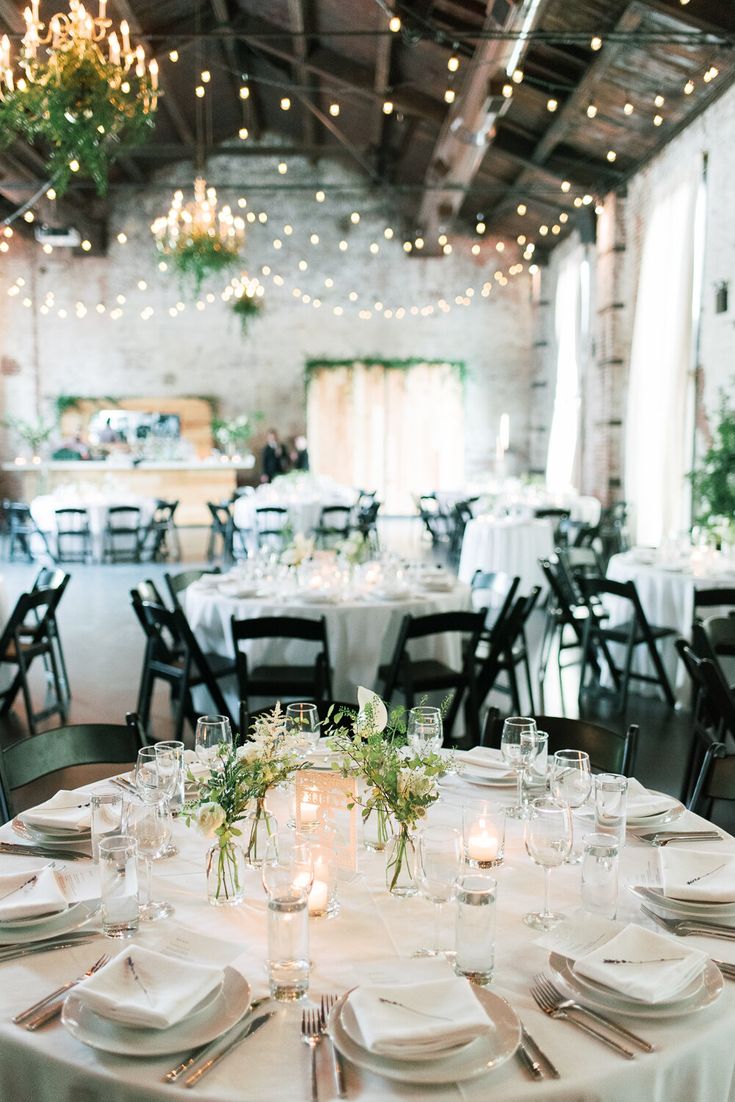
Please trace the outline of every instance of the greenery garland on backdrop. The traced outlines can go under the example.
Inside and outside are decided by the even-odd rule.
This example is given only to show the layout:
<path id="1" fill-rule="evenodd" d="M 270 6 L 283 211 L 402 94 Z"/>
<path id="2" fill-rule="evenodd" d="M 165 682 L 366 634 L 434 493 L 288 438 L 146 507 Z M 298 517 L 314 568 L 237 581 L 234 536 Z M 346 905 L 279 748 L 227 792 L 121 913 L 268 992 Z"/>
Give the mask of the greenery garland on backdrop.
<path id="1" fill-rule="evenodd" d="M 305 380 L 307 387 L 315 374 L 322 369 L 334 369 L 346 367 L 350 368 L 358 364 L 368 367 L 380 367 L 387 370 L 394 370 L 407 371 L 414 367 L 421 365 L 441 365 L 450 367 L 456 372 L 460 382 L 464 384 L 467 378 L 467 368 L 464 361 L 456 361 L 445 359 L 431 359 L 424 357 L 417 357 L 392 359 L 388 358 L 354 356 L 346 359 L 313 358 L 306 361 L 305 370 Z"/>

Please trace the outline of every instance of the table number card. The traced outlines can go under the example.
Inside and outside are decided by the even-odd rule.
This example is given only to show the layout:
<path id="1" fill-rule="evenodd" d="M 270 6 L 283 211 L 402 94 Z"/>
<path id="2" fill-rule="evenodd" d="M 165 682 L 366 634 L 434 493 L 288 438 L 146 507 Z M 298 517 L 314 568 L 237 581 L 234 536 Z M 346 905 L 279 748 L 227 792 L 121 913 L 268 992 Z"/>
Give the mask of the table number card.
<path id="1" fill-rule="evenodd" d="M 357 781 L 353 778 L 345 778 L 336 773 L 317 770 L 304 770 L 296 773 L 296 825 L 298 830 L 310 831 L 320 840 L 329 831 L 334 831 L 338 864 L 341 870 L 357 872 Z"/>

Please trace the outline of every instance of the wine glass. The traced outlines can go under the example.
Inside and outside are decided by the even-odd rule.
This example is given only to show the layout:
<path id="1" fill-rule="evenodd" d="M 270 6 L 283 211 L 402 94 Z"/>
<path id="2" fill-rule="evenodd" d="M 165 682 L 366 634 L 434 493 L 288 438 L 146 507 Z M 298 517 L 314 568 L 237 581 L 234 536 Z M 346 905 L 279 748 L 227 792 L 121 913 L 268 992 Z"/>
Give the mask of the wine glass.
<path id="1" fill-rule="evenodd" d="M 433 932 L 430 946 L 418 950 L 412 955 L 420 957 L 447 955 L 447 951 L 441 945 L 441 927 L 444 905 L 455 897 L 456 882 L 461 872 L 463 859 L 462 837 L 458 830 L 435 826 L 422 828 L 418 838 L 418 883 L 423 896 L 434 905 Z"/>
<path id="2" fill-rule="evenodd" d="M 565 749 L 554 753 L 551 780 L 551 791 L 554 797 L 568 805 L 572 813 L 572 822 L 574 827 L 574 811 L 580 808 L 588 799 L 592 786 L 592 779 L 589 755 L 584 751 Z M 573 845 L 568 863 L 579 863 L 582 858 L 581 848 L 578 854 Z"/>
<path id="3" fill-rule="evenodd" d="M 148 746 L 139 749 L 135 766 L 135 785 L 139 798 L 145 802 L 157 799 L 161 794 L 159 787 L 159 779 L 156 750 L 155 746 Z"/>
<path id="4" fill-rule="evenodd" d="M 173 816 L 174 810 L 183 806 L 184 786 L 184 777 L 183 756 L 184 746 L 183 742 L 175 740 L 157 742 L 154 747 L 158 780 L 158 790 L 166 797 L 167 805 Z M 173 841 L 169 841 L 159 857 L 165 858 L 178 855 L 178 848 Z"/>
<path id="5" fill-rule="evenodd" d="M 298 702 L 289 704 L 286 708 L 286 716 L 293 734 L 304 747 L 305 754 L 318 748 L 320 733 L 320 720 L 317 705 L 313 703 L 306 703 Z"/>
<path id="6" fill-rule="evenodd" d="M 570 809 L 566 804 L 552 797 L 546 796 L 532 801 L 529 810 L 529 817 L 525 824 L 525 844 L 527 852 L 533 861 L 544 869 L 544 904 L 542 912 L 532 912 L 524 915 L 524 922 L 535 929 L 550 930 L 565 916 L 551 912 L 549 908 L 549 885 L 551 869 L 565 863 L 570 853 L 572 842 L 572 825 Z"/>
<path id="7" fill-rule="evenodd" d="M 535 756 L 536 742 L 536 724 L 534 719 L 529 717 L 509 717 L 504 721 L 501 739 L 501 754 L 506 763 L 516 772 L 517 780 L 518 806 L 506 809 L 506 816 L 513 818 L 525 819 L 528 815 L 523 798 L 523 776 L 527 763 Z"/>
<path id="8" fill-rule="evenodd" d="M 195 751 L 200 760 L 206 763 L 211 763 L 213 757 L 220 753 L 222 748 L 231 748 L 233 744 L 233 738 L 229 719 L 227 717 L 215 715 L 198 717 L 195 735 Z"/>
<path id="9" fill-rule="evenodd" d="M 151 798 L 140 802 L 130 802 L 127 807 L 125 832 L 136 839 L 138 846 L 138 853 L 145 861 L 146 875 L 145 882 L 146 886 L 145 897 L 139 908 L 140 919 L 144 921 L 156 921 L 174 914 L 174 907 L 166 901 L 153 901 L 152 896 L 152 861 L 162 854 L 171 837 L 171 815 L 165 796 L 161 793 L 155 799 Z"/>
<path id="10" fill-rule="evenodd" d="M 443 743 L 443 725 L 441 712 L 439 708 L 430 706 L 419 706 L 410 709 L 407 724 L 407 739 L 409 747 L 419 756 L 438 752 Z"/>

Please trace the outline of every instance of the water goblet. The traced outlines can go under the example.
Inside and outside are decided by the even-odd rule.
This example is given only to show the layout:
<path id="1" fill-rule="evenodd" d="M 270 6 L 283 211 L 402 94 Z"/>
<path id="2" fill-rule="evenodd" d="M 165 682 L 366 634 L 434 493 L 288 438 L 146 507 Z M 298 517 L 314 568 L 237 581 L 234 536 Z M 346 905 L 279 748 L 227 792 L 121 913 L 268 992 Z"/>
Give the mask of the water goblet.
<path id="1" fill-rule="evenodd" d="M 418 755 L 424 755 L 437 752 L 441 749 L 443 742 L 443 725 L 441 712 L 439 708 L 430 706 L 419 706 L 410 709 L 407 724 L 407 739 L 409 747 Z"/>
<path id="2" fill-rule="evenodd" d="M 233 738 L 230 723 L 227 717 L 214 715 L 198 717 L 195 735 L 195 751 L 200 760 L 206 763 L 210 763 L 213 757 L 220 753 L 222 748 L 231 748 L 233 744 Z"/>
<path id="3" fill-rule="evenodd" d="M 155 746 L 147 746 L 139 749 L 134 771 L 136 792 L 142 801 L 156 800 L 161 794 L 159 787 L 159 778 Z"/>
<path id="4" fill-rule="evenodd" d="M 459 830 L 429 825 L 421 830 L 418 837 L 418 882 L 422 895 L 433 904 L 433 932 L 430 946 L 421 948 L 412 955 L 419 957 L 431 957 L 450 954 L 442 945 L 442 921 L 445 904 L 455 897 L 456 883 L 462 869 L 463 857 L 462 839 Z"/>
<path id="5" fill-rule="evenodd" d="M 536 724 L 534 719 L 529 717 L 510 717 L 504 721 L 501 739 L 501 754 L 508 765 L 516 772 L 517 780 L 518 806 L 506 809 L 506 816 L 513 818 L 525 819 L 528 813 L 523 801 L 523 776 L 527 763 L 534 757 L 536 741 Z"/>
<path id="6" fill-rule="evenodd" d="M 127 806 L 125 831 L 137 841 L 139 857 L 144 859 L 146 871 L 144 901 L 140 903 L 139 916 L 142 921 L 156 921 L 174 914 L 174 907 L 166 901 L 156 901 L 152 899 L 152 861 L 161 854 L 171 837 L 171 816 L 165 796 L 161 793 L 156 798 L 138 802 L 131 801 Z"/>
<path id="7" fill-rule="evenodd" d="M 183 759 L 184 745 L 182 741 L 174 740 L 157 742 L 154 747 L 155 751 L 158 780 L 158 789 L 166 798 L 168 807 L 172 814 L 184 805 L 184 770 Z M 179 849 L 173 841 L 169 842 L 159 856 L 163 859 L 177 855 Z"/>
<path id="8" fill-rule="evenodd" d="M 317 705 L 313 703 L 296 702 L 286 705 L 286 717 L 289 722 L 289 727 L 293 735 L 302 747 L 305 756 L 318 747 L 320 732 L 320 720 Z"/>
<path id="9" fill-rule="evenodd" d="M 548 930 L 554 927 L 564 916 L 551 911 L 549 907 L 549 886 L 551 869 L 565 863 L 569 855 L 572 842 L 572 826 L 570 809 L 566 804 L 548 795 L 532 801 L 525 827 L 525 847 L 532 861 L 544 869 L 544 903 L 542 911 L 524 914 L 524 922 L 535 929 Z"/>
<path id="10" fill-rule="evenodd" d="M 574 828 L 574 814 L 589 798 L 592 787 L 592 778 L 589 756 L 586 752 L 572 749 L 565 749 L 555 752 L 552 765 L 551 786 L 552 795 L 569 806 L 572 813 L 572 823 Z M 575 864 L 580 863 L 582 858 L 582 848 L 577 849 L 573 843 L 568 863 Z"/>

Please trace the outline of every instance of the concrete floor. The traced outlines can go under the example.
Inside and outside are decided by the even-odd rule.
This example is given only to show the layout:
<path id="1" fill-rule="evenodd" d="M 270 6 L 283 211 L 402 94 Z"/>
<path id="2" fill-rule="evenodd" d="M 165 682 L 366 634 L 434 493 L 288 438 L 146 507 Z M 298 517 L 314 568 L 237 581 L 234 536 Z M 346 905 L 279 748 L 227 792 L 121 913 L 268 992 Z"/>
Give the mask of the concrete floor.
<path id="1" fill-rule="evenodd" d="M 58 618 L 73 692 L 68 722 L 122 722 L 126 711 L 135 709 L 143 654 L 143 635 L 130 606 L 129 591 L 142 578 L 152 578 L 164 593 L 163 572 L 180 570 L 184 564 L 120 564 L 112 566 L 68 564 L 71 580 L 59 610 Z M 584 715 L 619 730 L 633 721 L 641 726 L 636 774 L 644 784 L 679 795 L 689 742 L 690 718 L 687 712 L 673 711 L 656 698 L 631 694 L 627 716 L 610 715 L 606 700 L 586 700 Z M 430 546 L 423 540 L 419 520 L 386 520 L 381 525 L 382 546 L 412 558 L 433 556 Z M 37 571 L 37 564 L 3 563 L 0 568 L 10 604 L 30 585 Z M 202 562 L 207 539 L 205 530 L 190 530 L 183 533 L 184 560 L 187 568 Z M 22 704 L 17 703 L 17 711 L 0 718 L 0 739 L 5 745 L 27 734 Z M 165 689 L 155 697 L 152 721 L 155 737 L 167 737 L 171 726 Z M 563 715 L 558 680 L 552 660 L 548 674 L 545 711 L 550 715 Z M 577 717 L 577 667 L 564 672 L 566 715 Z M 534 668 L 543 624 L 542 611 L 533 616 L 529 640 Z M 38 662 L 33 672 L 34 696 L 39 705 L 44 693 L 43 667 Z M 488 701 L 507 713 L 509 705 L 507 696 L 493 693 Z M 58 725 L 51 719 L 45 727 Z"/>

